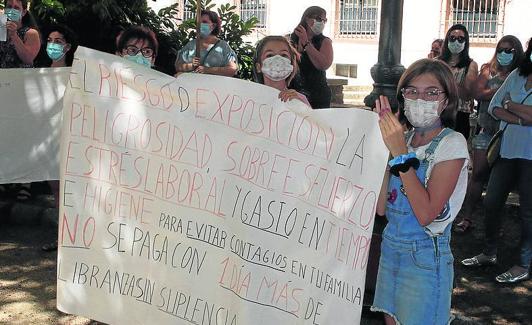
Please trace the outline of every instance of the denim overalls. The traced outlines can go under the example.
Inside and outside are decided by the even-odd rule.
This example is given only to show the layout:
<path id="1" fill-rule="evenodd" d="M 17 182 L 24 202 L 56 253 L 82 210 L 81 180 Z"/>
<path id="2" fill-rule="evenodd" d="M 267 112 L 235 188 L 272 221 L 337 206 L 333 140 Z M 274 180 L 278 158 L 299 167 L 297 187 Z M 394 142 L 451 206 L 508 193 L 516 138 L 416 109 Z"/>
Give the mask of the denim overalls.
<path id="1" fill-rule="evenodd" d="M 447 226 L 441 235 L 433 236 L 428 229 L 420 225 L 414 214 L 403 189 L 401 179 L 391 174 L 388 190 L 388 200 L 386 210 L 386 215 L 388 223 L 383 233 L 379 268 L 375 295 L 372 310 L 385 312 L 393 316 L 398 324 L 416 325 L 414 324 L 427 325 L 448 324 L 451 319 L 450 314 L 452 286 L 453 280 L 453 258 L 450 248 L 450 235 L 451 223 Z M 425 157 L 420 159 L 420 165 L 416 173 L 422 184 L 426 184 L 426 173 L 435 151 L 441 139 L 453 131 L 445 129 L 433 139 L 425 153 Z M 435 222 L 451 218 L 448 202 Z"/>

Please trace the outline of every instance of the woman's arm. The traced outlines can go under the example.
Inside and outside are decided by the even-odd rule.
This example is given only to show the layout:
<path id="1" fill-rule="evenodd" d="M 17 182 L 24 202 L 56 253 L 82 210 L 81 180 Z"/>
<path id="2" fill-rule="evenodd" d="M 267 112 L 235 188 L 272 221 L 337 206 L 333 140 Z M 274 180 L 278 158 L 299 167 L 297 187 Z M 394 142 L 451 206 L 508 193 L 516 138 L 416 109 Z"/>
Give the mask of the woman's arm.
<path id="1" fill-rule="evenodd" d="M 518 124 L 527 125 L 531 125 L 532 123 L 532 106 L 523 104 L 516 103 L 510 100 L 506 103 L 507 111 L 509 112 L 517 116 L 517 117 L 521 119 L 520 124 L 518 120 Z"/>
<path id="2" fill-rule="evenodd" d="M 333 59 L 333 51 L 332 42 L 329 38 L 325 38 L 322 43 L 320 50 L 317 50 L 310 41 L 305 48 L 305 50 L 308 55 L 310 60 L 315 67 L 320 70 L 326 70 L 332 65 Z"/>
<path id="3" fill-rule="evenodd" d="M 469 65 L 468 71 L 465 78 L 464 82 L 463 87 L 459 87 L 459 91 L 461 99 L 467 100 L 473 97 L 473 93 L 478 74 L 478 66 L 476 62 L 475 61 L 471 61 Z"/>
<path id="4" fill-rule="evenodd" d="M 485 65 L 482 69 L 474 84 L 473 97 L 478 100 L 489 101 L 493 96 L 496 93 L 497 89 L 492 89 L 488 87 L 488 83 L 490 75 L 490 70 L 488 65 Z"/>
<path id="5" fill-rule="evenodd" d="M 179 50 L 175 64 L 175 68 L 177 73 L 190 72 L 194 71 L 199 65 L 199 58 L 194 56 L 195 50 L 196 40 L 194 39 L 188 42 L 183 48 Z"/>
<path id="6" fill-rule="evenodd" d="M 175 66 L 176 72 L 193 72 L 196 67 L 194 63 L 195 61 L 193 60 L 192 62 L 188 63 L 184 62 L 180 57 L 178 60 L 176 60 Z"/>
<path id="7" fill-rule="evenodd" d="M 237 63 L 233 61 L 229 61 L 229 62 L 226 66 L 222 67 L 209 67 L 199 66 L 196 70 L 195 72 L 202 73 L 217 75 L 232 77 L 237 73 L 238 69 Z"/>
<path id="8" fill-rule="evenodd" d="M 11 42 L 13 44 L 19 58 L 25 64 L 33 64 L 33 62 L 39 52 L 40 48 L 40 40 L 39 33 L 34 29 L 30 28 L 26 33 L 23 40 L 18 36 L 17 29 L 17 25 L 11 21 L 6 24 Z"/>

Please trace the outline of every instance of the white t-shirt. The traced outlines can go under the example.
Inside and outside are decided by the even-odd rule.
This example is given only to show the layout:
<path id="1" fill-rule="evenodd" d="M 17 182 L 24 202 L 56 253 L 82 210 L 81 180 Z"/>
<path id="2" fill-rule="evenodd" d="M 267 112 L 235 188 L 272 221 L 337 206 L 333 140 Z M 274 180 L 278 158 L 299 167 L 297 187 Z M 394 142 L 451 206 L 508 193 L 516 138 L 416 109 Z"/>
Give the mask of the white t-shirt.
<path id="1" fill-rule="evenodd" d="M 469 155 L 466 141 L 462 134 L 454 131 L 452 131 L 441 140 L 433 155 L 429 160 L 429 166 L 426 174 L 425 185 L 426 186 L 432 170 L 435 165 L 441 162 L 457 159 L 465 159 L 455 188 L 449 199 L 450 217 L 442 220 L 435 220 L 426 227 L 432 235 L 442 234 L 445 228 L 453 221 L 460 210 L 466 194 L 468 177 L 468 165 Z M 407 144 L 409 152 L 415 152 L 417 157 L 420 161 L 425 158 L 425 152 L 430 145 L 430 143 L 419 147 L 413 148 L 410 144 L 412 137 L 409 137 Z"/>

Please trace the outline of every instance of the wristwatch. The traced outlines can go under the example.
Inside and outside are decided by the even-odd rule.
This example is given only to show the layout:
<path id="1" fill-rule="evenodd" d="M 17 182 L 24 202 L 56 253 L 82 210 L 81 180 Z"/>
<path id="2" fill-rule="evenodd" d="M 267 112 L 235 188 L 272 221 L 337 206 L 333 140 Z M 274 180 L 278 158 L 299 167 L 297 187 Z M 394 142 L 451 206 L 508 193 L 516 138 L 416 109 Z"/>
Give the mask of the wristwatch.
<path id="1" fill-rule="evenodd" d="M 508 105 L 511 100 L 509 99 L 505 99 L 507 100 L 503 101 L 503 108 L 506 110 L 510 109 L 508 107 Z"/>

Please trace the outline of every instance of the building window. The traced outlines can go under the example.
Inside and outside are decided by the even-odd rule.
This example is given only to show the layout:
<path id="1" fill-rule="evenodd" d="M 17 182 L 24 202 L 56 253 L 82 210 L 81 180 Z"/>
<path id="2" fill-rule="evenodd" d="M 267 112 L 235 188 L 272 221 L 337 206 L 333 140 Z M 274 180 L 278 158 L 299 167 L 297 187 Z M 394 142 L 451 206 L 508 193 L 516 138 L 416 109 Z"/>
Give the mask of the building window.
<path id="1" fill-rule="evenodd" d="M 448 11 L 447 18 L 447 29 L 453 25 L 459 23 L 464 25 L 467 29 L 470 35 L 471 41 L 476 42 L 494 42 L 503 35 L 503 24 L 502 17 L 505 16 L 501 13 L 504 9 L 505 0 L 450 0 L 447 7 Z"/>
<path id="2" fill-rule="evenodd" d="M 192 11 L 190 1 L 188 0 L 184 0 L 183 2 L 182 0 L 183 7 L 182 14 L 183 12 L 182 19 L 184 21 L 190 19 L 195 18 L 195 12 Z"/>
<path id="3" fill-rule="evenodd" d="M 262 29 L 266 28 L 267 18 L 267 9 L 266 0 L 241 0 L 240 5 L 240 15 L 243 21 L 245 21 L 253 17 L 257 17 L 258 21 L 256 28 Z"/>
<path id="4" fill-rule="evenodd" d="M 354 36 L 355 37 L 364 36 L 373 38 L 377 36 L 378 28 L 377 24 L 379 15 L 379 0 L 339 0 L 339 13 L 338 32 L 339 36 L 348 37 Z"/>

